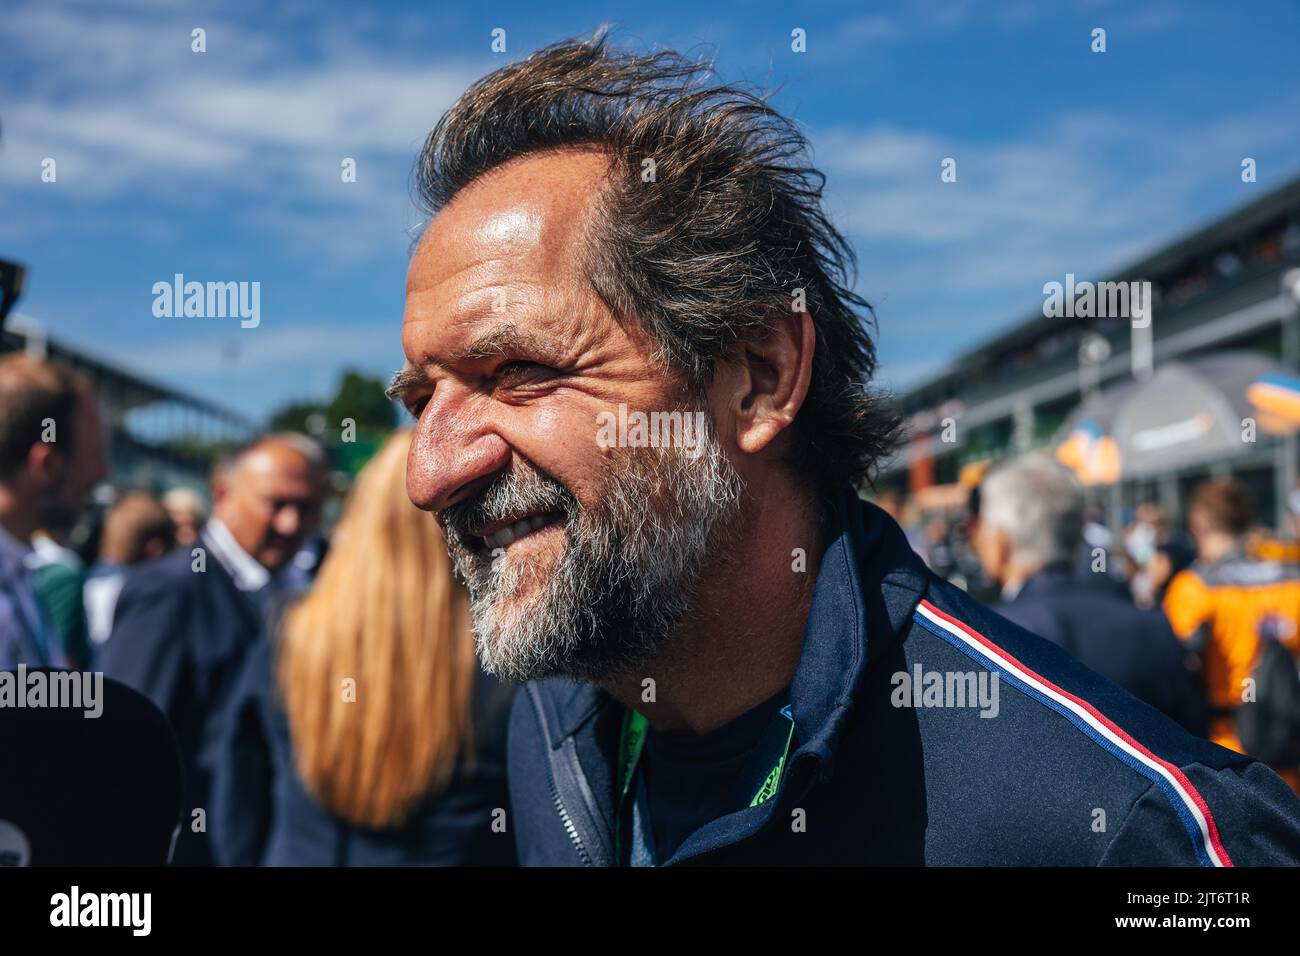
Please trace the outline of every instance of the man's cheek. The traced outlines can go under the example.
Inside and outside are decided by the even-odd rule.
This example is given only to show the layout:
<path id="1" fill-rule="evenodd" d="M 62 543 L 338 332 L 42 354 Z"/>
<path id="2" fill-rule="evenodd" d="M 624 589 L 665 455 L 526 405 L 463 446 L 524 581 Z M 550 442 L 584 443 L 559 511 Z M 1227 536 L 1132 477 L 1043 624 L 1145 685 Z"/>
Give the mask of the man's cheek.
<path id="1" fill-rule="evenodd" d="M 511 442 L 519 452 L 547 473 L 563 480 L 563 476 L 582 471 L 585 464 L 596 459 L 600 450 L 596 439 L 599 431 L 598 409 L 560 403 L 556 401 L 530 410 L 525 420 L 520 421 L 521 429 L 518 443 Z"/>

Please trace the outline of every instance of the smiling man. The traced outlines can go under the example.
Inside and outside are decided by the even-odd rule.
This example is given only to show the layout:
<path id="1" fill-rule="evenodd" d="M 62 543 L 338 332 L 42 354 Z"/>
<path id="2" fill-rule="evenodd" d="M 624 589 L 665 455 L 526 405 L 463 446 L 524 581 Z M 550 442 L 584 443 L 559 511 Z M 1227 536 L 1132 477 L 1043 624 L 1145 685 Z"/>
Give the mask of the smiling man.
<path id="1" fill-rule="evenodd" d="M 821 180 L 795 127 L 750 92 L 713 84 L 706 70 L 670 52 L 645 57 L 619 52 L 602 39 L 559 44 L 479 80 L 438 123 L 421 154 L 418 181 L 432 217 L 410 263 L 403 341 L 408 363 L 392 386 L 417 422 L 408 465 L 409 497 L 436 515 L 471 594 L 480 658 L 490 672 L 528 684 L 515 703 L 510 744 L 513 827 L 523 863 L 547 865 L 801 864 L 1033 864 L 1294 862 L 1300 849 L 1300 804 L 1267 768 L 1193 738 L 1120 690 L 930 575 L 891 519 L 855 494 L 896 441 L 897 423 L 867 388 L 876 364 L 867 304 L 851 291 L 852 252 L 821 211 Z M 998 675 L 1002 696 L 996 714 L 921 691 L 895 706 L 894 674 Z M 610 433 L 610 415 L 629 422 L 635 413 L 704 421 L 705 434 L 689 443 Z"/>

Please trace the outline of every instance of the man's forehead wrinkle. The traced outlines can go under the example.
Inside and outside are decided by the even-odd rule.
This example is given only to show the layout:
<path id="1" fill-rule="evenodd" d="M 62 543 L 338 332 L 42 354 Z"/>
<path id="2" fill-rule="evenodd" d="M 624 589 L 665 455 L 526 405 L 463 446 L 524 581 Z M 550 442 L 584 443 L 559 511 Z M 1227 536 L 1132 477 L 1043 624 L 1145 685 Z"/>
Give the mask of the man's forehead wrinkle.
<path id="1" fill-rule="evenodd" d="M 509 311 L 517 312 L 539 298 L 534 294 L 521 292 L 531 284 L 523 281 L 505 281 L 507 282 L 467 283 L 465 287 L 450 290 L 444 288 L 424 290 L 409 298 L 404 317 L 404 326 L 435 323 L 436 339 L 424 339 L 423 351 L 441 351 L 455 343 L 478 337 L 482 326 L 507 303 Z M 423 300 L 414 307 L 411 298 Z"/>
<path id="2" fill-rule="evenodd" d="M 510 256 L 496 256 L 489 258 L 482 258 L 464 263 L 439 276 L 432 282 L 427 281 L 417 284 L 418 279 L 425 278 L 426 269 L 412 270 L 407 283 L 406 291 L 408 298 L 418 296 L 426 296 L 439 292 L 445 293 L 445 287 L 459 280 L 465 281 L 467 275 L 510 260 Z M 488 282 L 475 285 L 468 290 L 456 290 L 453 294 L 460 298 L 465 298 L 484 288 L 497 283 Z"/>
<path id="3" fill-rule="evenodd" d="M 566 290 L 561 297 L 562 305 L 551 312 L 555 319 L 555 334 L 573 350 L 577 353 L 586 353 L 593 349 L 601 335 L 603 303 L 596 297 L 580 297 L 575 290 Z M 612 330 L 610 326 L 604 326 L 606 333 Z"/>
<path id="4" fill-rule="evenodd" d="M 552 271 L 557 265 L 547 243 L 541 240 L 541 226 L 536 217 L 519 210 L 509 210 L 477 225 L 471 230 L 460 230 L 445 243 L 432 244 L 425 254 L 428 265 L 415 271 L 428 278 L 427 287 L 433 287 L 447 283 L 469 272 L 482 271 L 486 273 Z"/>
<path id="5" fill-rule="evenodd" d="M 408 314 L 413 298 L 422 306 L 431 295 L 454 306 L 486 290 L 529 286 L 544 288 L 587 281 L 579 256 L 574 253 L 574 239 L 565 235 L 536 235 L 527 240 L 519 232 L 533 227 L 518 225 L 518 217 L 506 214 L 495 224 L 485 225 L 490 235 L 504 235 L 501 241 L 492 240 L 436 243 L 418 251 L 407 278 Z M 549 233 L 560 231 L 552 228 Z"/>
<path id="6" fill-rule="evenodd" d="M 466 188 L 437 215 L 424 234 L 408 277 L 408 299 L 404 317 L 408 332 L 405 337 L 410 361 L 427 369 L 446 368 L 470 357 L 485 358 L 511 348 L 527 346 L 536 361 L 552 356 L 556 365 L 582 366 L 604 352 L 607 336 L 603 331 L 609 310 L 591 286 L 582 249 L 587 241 L 587 220 L 593 208 L 591 190 L 579 185 L 589 179 L 583 167 L 575 177 L 572 164 L 556 168 L 557 158 L 525 160 L 513 168 L 502 167 Z M 506 337 L 490 328 L 506 319 L 535 336 L 529 341 L 521 334 Z"/>
<path id="7" fill-rule="evenodd" d="M 609 161 L 593 155 L 592 161 L 573 166 L 574 155 L 538 154 L 515 159 L 489 172 L 467 186 L 433 218 L 423 235 L 415 255 L 432 253 L 431 261 L 452 262 L 466 255 L 475 258 L 522 256 L 546 272 L 575 272 L 575 249 L 586 233 L 586 223 L 597 207 L 594 202 L 596 171 L 603 172 Z"/>
<path id="8" fill-rule="evenodd" d="M 552 356 L 572 353 L 576 347 L 581 348 L 592 337 L 591 321 L 585 321 L 582 315 L 585 310 L 569 302 L 569 297 L 565 294 L 548 303 L 539 303 L 539 307 L 525 309 L 518 317 L 503 321 L 473 338 L 469 344 L 457 351 L 457 358 L 470 360 L 486 358 L 519 352 L 529 352 Z"/>

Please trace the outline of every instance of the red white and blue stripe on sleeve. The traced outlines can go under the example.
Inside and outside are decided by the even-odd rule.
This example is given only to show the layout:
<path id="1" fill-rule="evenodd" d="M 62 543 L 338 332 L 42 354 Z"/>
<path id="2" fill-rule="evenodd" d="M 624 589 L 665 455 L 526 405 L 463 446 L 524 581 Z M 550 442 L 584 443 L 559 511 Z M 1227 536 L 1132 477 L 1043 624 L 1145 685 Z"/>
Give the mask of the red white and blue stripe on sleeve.
<path id="1" fill-rule="evenodd" d="M 1223 846 L 1213 817 L 1204 799 L 1180 768 L 1158 757 L 1088 703 L 1057 686 L 1032 670 L 967 625 L 940 610 L 927 600 L 917 606 L 915 617 L 918 623 L 971 658 L 999 673 L 1000 677 L 1068 719 L 1081 731 L 1114 756 L 1151 781 L 1167 796 L 1189 834 L 1199 862 L 1207 866 L 1231 866 L 1232 862 Z"/>

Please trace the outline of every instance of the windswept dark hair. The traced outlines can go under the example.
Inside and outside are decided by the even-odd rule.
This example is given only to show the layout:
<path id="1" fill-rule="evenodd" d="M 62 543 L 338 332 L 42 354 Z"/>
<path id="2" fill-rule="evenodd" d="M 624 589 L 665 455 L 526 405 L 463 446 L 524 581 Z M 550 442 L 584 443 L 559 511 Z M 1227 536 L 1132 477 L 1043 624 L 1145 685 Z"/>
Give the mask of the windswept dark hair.
<path id="1" fill-rule="evenodd" d="M 433 216 L 475 179 L 512 159 L 550 149 L 593 148 L 609 156 L 610 170 L 586 256 L 587 273 L 595 290 L 621 321 L 639 321 L 657 344 L 661 360 L 700 392 L 711 380 L 715 363 L 739 343 L 763 338 L 778 314 L 795 309 L 800 292 L 817 336 L 809 394 L 794 426 L 800 465 L 811 470 L 826 493 L 848 481 L 869 481 L 876 463 L 896 446 L 900 420 L 868 387 L 876 366 L 871 305 L 852 291 L 855 254 L 821 208 L 825 176 L 809 164 L 807 141 L 795 125 L 748 88 L 714 83 L 711 66 L 670 51 L 639 55 L 614 49 L 602 30 L 590 39 L 562 41 L 478 79 L 437 123 L 424 144 L 415 175 L 419 198 Z"/>

